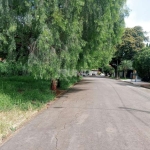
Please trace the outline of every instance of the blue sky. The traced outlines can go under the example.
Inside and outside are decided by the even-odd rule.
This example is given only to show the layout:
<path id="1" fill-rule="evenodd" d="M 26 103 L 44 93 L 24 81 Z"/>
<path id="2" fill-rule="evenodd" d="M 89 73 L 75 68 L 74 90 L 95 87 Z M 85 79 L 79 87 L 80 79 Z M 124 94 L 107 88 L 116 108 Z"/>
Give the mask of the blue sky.
<path id="1" fill-rule="evenodd" d="M 129 17 L 128 17 L 125 19 L 126 27 L 133 27 L 138 25 L 142 27 L 144 31 L 145 31 L 149 32 L 148 35 L 149 36 L 150 36 L 150 0 L 127 0 L 127 5 L 130 9 L 131 10 L 130 13 Z"/>

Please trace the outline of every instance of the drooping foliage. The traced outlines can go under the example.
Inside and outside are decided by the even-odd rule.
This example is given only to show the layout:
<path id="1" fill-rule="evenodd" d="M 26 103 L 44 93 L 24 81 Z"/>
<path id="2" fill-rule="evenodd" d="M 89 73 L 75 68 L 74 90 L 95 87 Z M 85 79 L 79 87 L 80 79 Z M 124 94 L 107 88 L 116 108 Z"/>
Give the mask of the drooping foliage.
<path id="1" fill-rule="evenodd" d="M 32 73 L 38 78 L 63 78 L 66 76 L 72 76 L 76 74 L 75 69 L 88 68 L 98 67 L 104 63 L 108 63 L 111 58 L 114 51 L 115 45 L 119 43 L 123 32 L 124 24 L 124 18 L 126 14 L 124 8 L 125 0 L 59 0 L 1 0 L 0 5 L 0 58 L 5 60 L 5 66 L 19 68 L 15 66 L 19 65 L 20 72 Z M 61 73 L 63 69 L 66 73 Z"/>

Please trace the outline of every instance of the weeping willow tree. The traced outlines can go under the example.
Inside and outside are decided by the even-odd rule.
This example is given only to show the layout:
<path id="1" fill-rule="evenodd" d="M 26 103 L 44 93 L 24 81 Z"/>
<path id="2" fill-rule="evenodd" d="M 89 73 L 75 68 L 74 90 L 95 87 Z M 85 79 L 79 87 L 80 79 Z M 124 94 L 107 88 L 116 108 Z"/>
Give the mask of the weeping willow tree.
<path id="1" fill-rule="evenodd" d="M 0 57 L 4 59 L 9 63 L 17 64 L 21 64 L 23 69 L 31 73 L 37 78 L 53 79 L 64 78 L 75 75 L 75 71 L 73 74 L 73 70 L 84 68 L 98 67 L 98 66 L 108 62 L 111 58 L 116 44 L 120 41 L 124 26 L 124 17 L 125 13 L 124 8 L 125 0 L 54 0 L 1 0 L 0 5 L 0 16 L 1 14 L 0 23 Z M 69 74 L 61 74 L 62 70 L 69 70 Z"/>
<path id="2" fill-rule="evenodd" d="M 84 6 L 83 11 L 84 22 L 83 23 L 83 38 L 86 43 L 85 47 L 83 47 L 83 52 L 80 56 L 80 59 L 82 63 L 82 67 L 84 63 L 84 65 L 91 68 L 95 67 L 96 68 L 102 66 L 110 61 L 113 53 L 114 53 L 115 47 L 116 44 L 120 43 L 122 35 L 124 31 L 124 18 L 126 14 L 125 4 L 125 0 L 96 0 L 90 1 L 92 0 L 87 0 Z"/>

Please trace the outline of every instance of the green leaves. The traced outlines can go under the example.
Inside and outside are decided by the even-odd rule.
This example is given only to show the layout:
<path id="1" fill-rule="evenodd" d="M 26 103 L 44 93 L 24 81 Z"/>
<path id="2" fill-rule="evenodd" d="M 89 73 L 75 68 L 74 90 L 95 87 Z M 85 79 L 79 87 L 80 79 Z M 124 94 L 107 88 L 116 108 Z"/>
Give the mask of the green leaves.
<path id="1" fill-rule="evenodd" d="M 143 80 L 150 81 L 150 48 L 148 47 L 145 48 L 137 53 L 134 58 L 134 60 L 133 65 L 136 70 L 137 70 L 138 74 Z"/>
<path id="2" fill-rule="evenodd" d="M 0 37 L 0 49 L 2 58 L 7 60 L 7 62 L 12 61 L 27 66 L 27 71 L 33 74 L 38 78 L 63 78 L 65 77 L 60 75 L 60 70 L 66 69 L 67 70 L 71 70 L 85 68 L 99 67 L 105 63 L 108 63 L 112 56 L 115 45 L 119 43 L 124 26 L 124 12 L 123 7 L 126 0 L 108 0 L 110 1 L 102 0 L 73 0 L 69 1 L 63 0 L 25 0 L 24 1 L 18 0 L 14 1 L 2 0 L 3 3 L 0 3 L 0 15 L 2 16 L 0 19 L 0 30 L 2 31 Z"/>
<path id="3" fill-rule="evenodd" d="M 84 47 L 83 48 L 83 56 L 82 60 L 85 60 L 89 64 L 91 68 L 96 66 L 99 67 L 103 64 L 104 57 L 106 62 L 109 62 L 113 54 L 115 45 L 119 43 L 123 33 L 124 23 L 124 18 L 122 14 L 124 14 L 124 10 L 122 9 L 124 5 L 125 1 L 119 1 L 121 0 L 113 1 L 89 1 L 91 0 L 87 1 L 86 2 L 83 8 L 83 15 L 84 19 L 83 26 L 83 38 L 86 42 L 86 46 Z M 95 64 L 95 57 L 95 56 L 98 58 Z M 90 61 L 93 60 L 94 60 L 94 61 Z M 94 64 L 93 66 L 91 65 Z"/>
<path id="4" fill-rule="evenodd" d="M 125 60 L 121 61 L 120 67 L 123 68 L 121 69 L 127 71 L 128 69 L 132 69 L 132 61 L 130 60 Z"/>
<path id="5" fill-rule="evenodd" d="M 126 59 L 130 60 L 131 58 L 132 60 L 136 52 L 140 50 L 144 47 L 144 43 L 142 42 L 144 42 L 146 38 L 144 34 L 144 32 L 142 28 L 143 27 L 137 26 L 133 28 L 126 28 L 126 29 L 122 38 L 122 43 L 118 45 L 116 55 L 122 59 L 122 60 Z"/>

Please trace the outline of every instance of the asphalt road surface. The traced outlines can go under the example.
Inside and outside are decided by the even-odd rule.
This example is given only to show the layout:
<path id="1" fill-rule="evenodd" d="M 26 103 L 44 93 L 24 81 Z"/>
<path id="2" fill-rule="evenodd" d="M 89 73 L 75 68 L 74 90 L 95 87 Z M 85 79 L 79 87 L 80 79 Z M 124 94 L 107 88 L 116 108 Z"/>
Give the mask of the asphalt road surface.
<path id="1" fill-rule="evenodd" d="M 73 87 L 66 93 L 59 98 L 46 110 L 41 113 L 24 126 L 24 127 L 11 138 L 0 147 L 0 150 L 150 150 L 150 90 L 135 86 L 131 84 L 115 80 L 103 78 L 94 78 L 87 77 Z"/>

